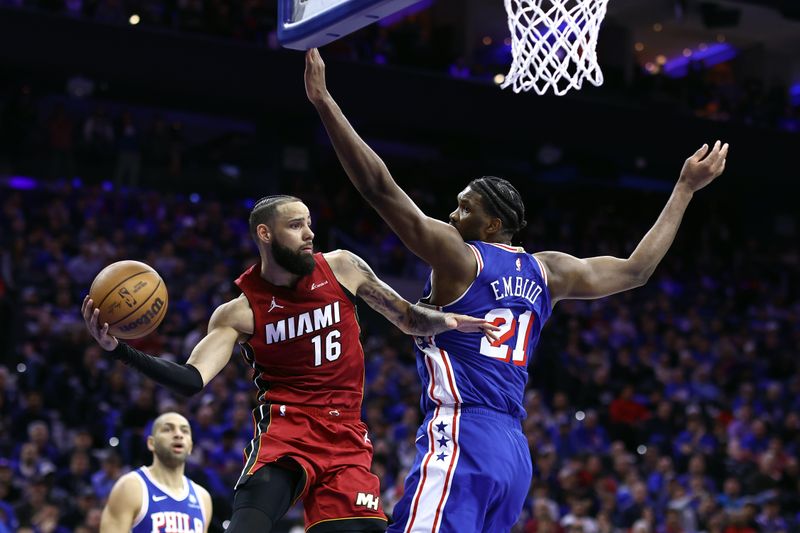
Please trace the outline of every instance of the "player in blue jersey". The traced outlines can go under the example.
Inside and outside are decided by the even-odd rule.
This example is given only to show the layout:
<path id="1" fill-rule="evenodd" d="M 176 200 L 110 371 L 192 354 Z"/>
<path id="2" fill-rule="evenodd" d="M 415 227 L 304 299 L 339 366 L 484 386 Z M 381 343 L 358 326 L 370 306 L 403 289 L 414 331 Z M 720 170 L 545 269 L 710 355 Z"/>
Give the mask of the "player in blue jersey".
<path id="1" fill-rule="evenodd" d="M 151 433 L 147 440 L 148 449 L 153 453 L 152 465 L 142 467 L 121 477 L 114 485 L 102 514 L 100 533 L 119 533 L 123 531 L 137 533 L 206 533 L 212 516 L 212 504 L 209 492 L 183 475 L 187 456 L 191 453 L 193 443 L 190 425 L 186 418 L 175 412 L 161 414 L 154 422 Z"/>
<path id="2" fill-rule="evenodd" d="M 497 340 L 481 339 L 480 335 L 446 332 L 432 337 L 416 338 L 417 367 L 425 389 L 421 403 L 426 417 L 417 434 L 417 456 L 404 485 L 404 494 L 395 508 L 390 532 L 508 532 L 518 519 L 531 481 L 531 458 L 520 422 L 524 416 L 523 397 L 527 376 L 527 363 L 555 303 L 561 300 L 599 298 L 644 285 L 668 250 L 693 193 L 705 186 L 723 172 L 729 145 L 717 142 L 711 150 L 705 145 L 686 160 L 674 190 L 658 220 L 627 259 L 607 256 L 582 259 L 560 252 L 529 253 L 510 244 L 514 234 L 525 226 L 525 207 L 517 190 L 503 178 L 485 177 L 474 180 L 457 195 L 458 204 L 447 223 L 427 217 L 395 182 L 384 163 L 355 132 L 326 88 L 324 65 L 316 49 L 306 54 L 306 90 L 328 132 L 339 159 L 353 184 L 413 253 L 433 267 L 422 300 L 443 310 L 485 318 L 501 328 Z"/>

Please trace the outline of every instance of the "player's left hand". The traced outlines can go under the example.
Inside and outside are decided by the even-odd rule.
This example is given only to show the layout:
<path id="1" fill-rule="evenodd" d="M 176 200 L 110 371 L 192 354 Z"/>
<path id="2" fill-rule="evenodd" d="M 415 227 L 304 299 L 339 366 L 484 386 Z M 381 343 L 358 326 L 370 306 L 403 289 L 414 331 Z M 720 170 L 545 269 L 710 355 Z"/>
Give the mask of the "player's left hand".
<path id="1" fill-rule="evenodd" d="M 329 96 L 325 79 L 325 64 L 317 48 L 312 48 L 306 52 L 305 83 L 307 96 L 312 103 L 315 104 L 320 102 Z"/>
<path id="2" fill-rule="evenodd" d="M 462 332 L 482 332 L 492 343 L 498 339 L 496 332 L 501 328 L 483 319 L 459 314 L 448 313 L 446 319 L 446 325 L 451 329 L 455 329 Z"/>
<path id="3" fill-rule="evenodd" d="M 705 144 L 694 154 L 687 159 L 682 169 L 678 183 L 688 188 L 692 193 L 697 191 L 709 184 L 724 171 L 728 152 L 729 145 L 718 140 L 711 149 Z"/>

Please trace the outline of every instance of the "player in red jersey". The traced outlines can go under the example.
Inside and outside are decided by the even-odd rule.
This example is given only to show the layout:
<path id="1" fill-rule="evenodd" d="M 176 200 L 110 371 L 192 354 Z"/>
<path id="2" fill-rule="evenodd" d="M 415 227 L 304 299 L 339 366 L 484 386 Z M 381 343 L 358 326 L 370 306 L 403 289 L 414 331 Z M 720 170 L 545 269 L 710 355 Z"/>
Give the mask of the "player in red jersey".
<path id="1" fill-rule="evenodd" d="M 234 511 L 227 533 L 268 532 L 296 500 L 303 499 L 307 532 L 385 531 L 386 521 L 380 502 L 379 480 L 370 471 L 372 448 L 365 425 L 360 419 L 364 369 L 364 361 L 353 297 L 358 296 L 408 334 L 428 336 L 450 329 L 481 331 L 491 337 L 497 328 L 477 318 L 438 312 L 409 303 L 377 278 L 364 260 L 345 250 L 314 254 L 309 210 L 297 197 L 271 196 L 260 199 L 250 214 L 250 231 L 258 246 L 261 260 L 235 280 L 244 294 L 216 308 L 210 319 L 208 333 L 198 344 L 185 364 L 177 364 L 145 354 L 108 335 L 108 324 L 100 324 L 94 303 L 87 295 L 81 308 L 88 328 L 99 344 L 113 355 L 166 387 L 185 395 L 197 393 L 227 364 L 237 343 L 255 371 L 260 405 L 254 410 L 255 436 L 245 451 L 245 467 L 235 488 Z"/>

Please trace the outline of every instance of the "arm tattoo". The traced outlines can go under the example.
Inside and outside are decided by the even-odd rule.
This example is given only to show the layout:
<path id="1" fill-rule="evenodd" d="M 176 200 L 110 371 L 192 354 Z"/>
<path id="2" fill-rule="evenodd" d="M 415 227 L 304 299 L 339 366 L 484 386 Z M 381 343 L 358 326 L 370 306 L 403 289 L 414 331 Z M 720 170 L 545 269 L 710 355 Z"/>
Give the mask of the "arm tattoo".
<path id="1" fill-rule="evenodd" d="M 419 304 L 409 306 L 408 327 L 410 334 L 421 336 L 425 336 L 434 335 L 450 329 L 445 322 L 446 314 L 436 310 L 428 308 Z"/>
<path id="2" fill-rule="evenodd" d="M 359 287 L 357 291 L 357 296 L 363 299 L 370 307 L 379 312 L 404 332 L 413 335 L 432 335 L 449 329 L 445 324 L 446 314 L 409 303 L 390 287 L 379 279 L 363 259 L 353 254 L 348 254 L 349 259 L 353 265 L 363 276 L 365 280 Z"/>

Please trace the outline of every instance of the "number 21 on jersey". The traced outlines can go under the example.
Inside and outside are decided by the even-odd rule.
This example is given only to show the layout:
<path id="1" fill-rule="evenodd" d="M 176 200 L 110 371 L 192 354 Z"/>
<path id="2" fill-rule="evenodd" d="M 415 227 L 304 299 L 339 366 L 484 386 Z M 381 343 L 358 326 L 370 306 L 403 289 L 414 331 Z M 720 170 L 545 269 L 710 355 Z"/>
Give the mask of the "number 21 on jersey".
<path id="1" fill-rule="evenodd" d="M 490 310 L 485 316 L 485 320 L 492 323 L 500 328 L 497 340 L 491 341 L 485 337 L 481 339 L 480 354 L 512 363 L 518 366 L 523 366 L 527 364 L 527 350 L 534 316 L 530 310 L 522 313 L 517 319 L 511 309 L 504 308 Z"/>

